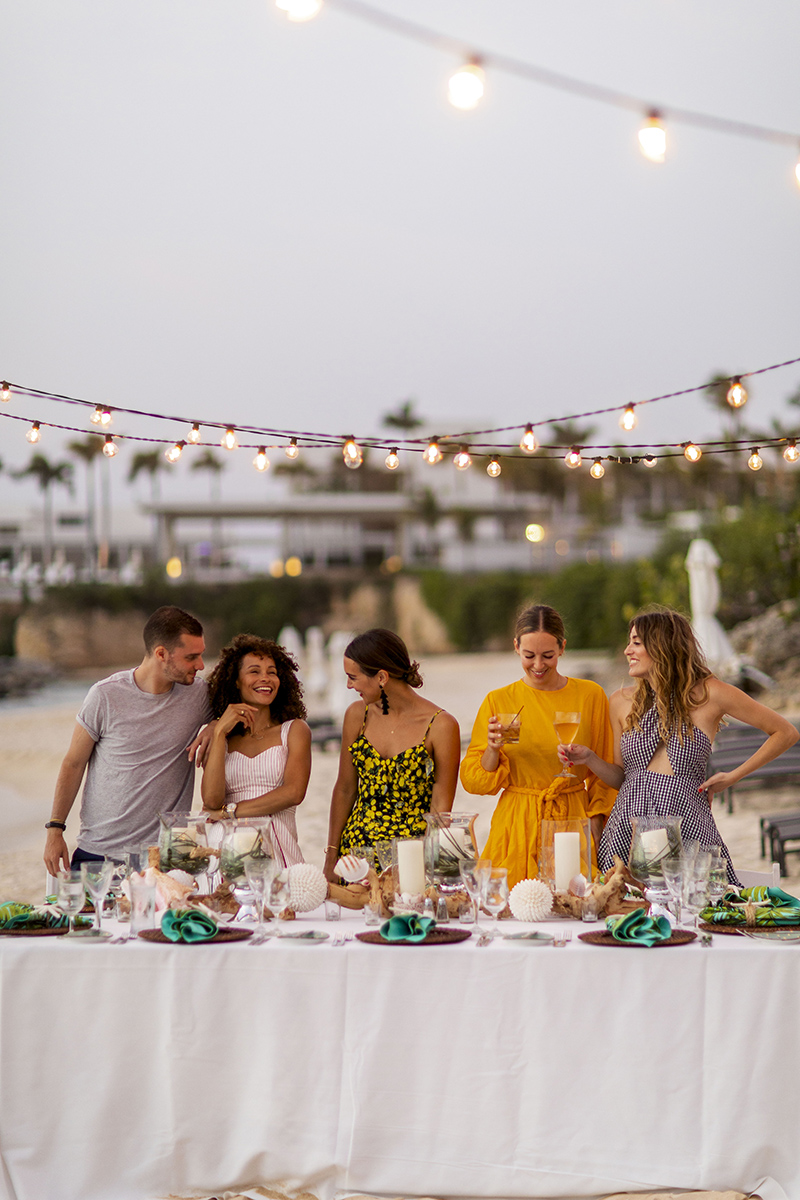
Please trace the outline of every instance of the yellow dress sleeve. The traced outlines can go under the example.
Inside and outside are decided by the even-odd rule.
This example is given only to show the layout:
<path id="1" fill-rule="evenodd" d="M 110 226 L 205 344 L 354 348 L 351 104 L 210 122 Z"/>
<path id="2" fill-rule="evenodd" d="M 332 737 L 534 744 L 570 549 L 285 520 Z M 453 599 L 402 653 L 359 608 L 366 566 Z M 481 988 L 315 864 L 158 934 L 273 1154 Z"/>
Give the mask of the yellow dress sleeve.
<path id="1" fill-rule="evenodd" d="M 499 755 L 500 760 L 497 770 L 493 772 L 486 771 L 481 764 L 481 759 L 488 744 L 488 720 L 495 712 L 487 695 L 482 703 L 475 720 L 470 743 L 460 767 L 460 776 L 461 784 L 468 793 L 480 795 L 495 795 L 509 784 L 510 770 L 508 758 L 504 750 L 500 748 Z"/>
<path id="2" fill-rule="evenodd" d="M 591 706 L 591 748 L 606 762 L 613 763 L 614 757 L 613 734 L 610 721 L 608 698 L 603 690 L 597 688 L 597 702 Z M 613 808 L 617 792 L 589 770 L 586 777 L 586 785 L 588 796 L 587 811 L 589 816 L 608 815 Z"/>

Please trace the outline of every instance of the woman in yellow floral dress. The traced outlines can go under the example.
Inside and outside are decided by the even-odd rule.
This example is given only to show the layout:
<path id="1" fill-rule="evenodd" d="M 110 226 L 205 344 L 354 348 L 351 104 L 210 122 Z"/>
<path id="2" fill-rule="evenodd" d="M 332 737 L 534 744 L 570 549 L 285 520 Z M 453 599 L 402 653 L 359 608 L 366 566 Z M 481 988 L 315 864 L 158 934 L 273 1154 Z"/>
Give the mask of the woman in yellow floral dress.
<path id="1" fill-rule="evenodd" d="M 461 783 L 468 792 L 480 795 L 502 794 L 493 814 L 489 838 L 482 853 L 497 867 L 507 867 L 509 886 L 537 875 L 542 819 L 590 818 L 595 847 L 599 842 L 606 817 L 613 807 L 616 792 L 585 766 L 572 765 L 572 777 L 558 776 L 562 768 L 557 753 L 558 740 L 553 723 L 555 711 L 580 712 L 580 736 L 571 740 L 585 742 L 603 759 L 602 747 L 613 746 L 608 699 L 600 686 L 589 680 L 568 678 L 559 672 L 559 661 L 567 642 L 561 615 L 547 605 L 534 605 L 523 611 L 515 627 L 514 648 L 521 661 L 523 679 L 486 695 L 475 721 L 471 741 L 461 766 Z M 498 713 L 521 713 L 519 743 L 505 744 Z"/>
<path id="2" fill-rule="evenodd" d="M 358 692 L 364 703 L 353 703 L 345 713 L 339 772 L 332 796 L 324 873 L 331 880 L 337 859 L 356 845 L 374 845 L 377 840 L 425 835 L 427 812 L 450 812 L 455 794 L 460 752 L 460 736 L 457 721 L 449 714 L 415 692 L 423 685 L 417 663 L 411 660 L 404 642 L 389 629 L 373 629 L 355 638 L 345 650 L 344 665 L 348 688 Z"/>

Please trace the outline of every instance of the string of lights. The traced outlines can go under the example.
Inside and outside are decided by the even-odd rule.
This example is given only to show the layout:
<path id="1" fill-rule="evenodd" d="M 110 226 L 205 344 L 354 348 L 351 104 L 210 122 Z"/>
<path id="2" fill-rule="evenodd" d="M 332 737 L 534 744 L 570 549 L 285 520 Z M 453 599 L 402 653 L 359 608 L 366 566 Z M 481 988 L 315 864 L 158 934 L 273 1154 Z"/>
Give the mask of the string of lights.
<path id="1" fill-rule="evenodd" d="M 644 122 L 638 135 L 641 153 L 651 161 L 662 164 L 666 159 L 667 143 L 665 121 L 692 126 L 714 132 L 800 148 L 800 134 L 672 105 L 657 104 L 615 89 L 576 78 L 500 53 L 480 48 L 401 16 L 378 9 L 363 0 L 324 0 L 329 7 L 386 31 L 449 54 L 462 60 L 462 64 L 448 80 L 448 98 L 455 107 L 465 110 L 476 108 L 485 94 L 487 70 L 494 70 L 611 107 L 643 114 Z M 275 0 L 276 5 L 291 21 L 304 22 L 316 16 L 323 7 L 323 0 Z M 796 181 L 800 186 L 800 159 L 795 168 Z"/>

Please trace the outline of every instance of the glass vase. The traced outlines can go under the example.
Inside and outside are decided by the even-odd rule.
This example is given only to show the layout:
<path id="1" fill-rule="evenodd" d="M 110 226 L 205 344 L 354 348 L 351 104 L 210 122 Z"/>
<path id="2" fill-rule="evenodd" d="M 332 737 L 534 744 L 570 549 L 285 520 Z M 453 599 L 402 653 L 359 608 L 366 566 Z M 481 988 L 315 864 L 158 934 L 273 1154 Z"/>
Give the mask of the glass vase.
<path id="1" fill-rule="evenodd" d="M 541 822 L 541 842 L 539 858 L 539 878 L 556 892 L 567 892 L 571 878 L 582 874 L 590 883 L 592 879 L 592 844 L 590 818 L 552 820 L 546 819 Z"/>
<path id="2" fill-rule="evenodd" d="M 159 843 L 159 869 L 165 873 L 171 870 L 182 870 L 194 877 L 207 871 L 209 864 L 209 857 L 206 818 L 201 816 L 193 816 L 187 812 L 169 812 L 160 814 Z"/>
<path id="3" fill-rule="evenodd" d="M 665 904 L 669 897 L 669 890 L 665 881 L 663 871 L 664 860 L 680 855 L 682 848 L 680 828 L 681 817 L 676 815 L 632 816 L 631 823 L 632 832 L 628 864 L 631 874 L 644 886 L 646 898 Z"/>

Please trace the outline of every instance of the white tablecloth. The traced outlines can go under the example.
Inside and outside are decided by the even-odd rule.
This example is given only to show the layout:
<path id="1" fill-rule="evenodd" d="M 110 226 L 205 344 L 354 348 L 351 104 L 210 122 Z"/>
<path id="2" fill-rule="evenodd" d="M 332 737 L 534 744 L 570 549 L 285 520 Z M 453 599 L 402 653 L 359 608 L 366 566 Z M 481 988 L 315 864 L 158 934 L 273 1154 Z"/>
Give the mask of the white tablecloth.
<path id="1" fill-rule="evenodd" d="M 800 1196 L 800 947 L 718 936 L 711 951 L 691 946 L 648 950 L 592 947 L 575 941 L 564 950 L 515 946 L 373 947 L 354 942 L 342 948 L 270 942 L 263 946 L 92 945 L 63 938 L 0 938 L 0 1200 L 153 1200 L 286 1180 L 325 1198 L 342 1189 L 402 1196 L 565 1197 L 661 1187 L 753 1190 L 768 1175 L 792 1198 Z M 360 930 L 361 919 L 349 917 L 340 926 Z"/>

